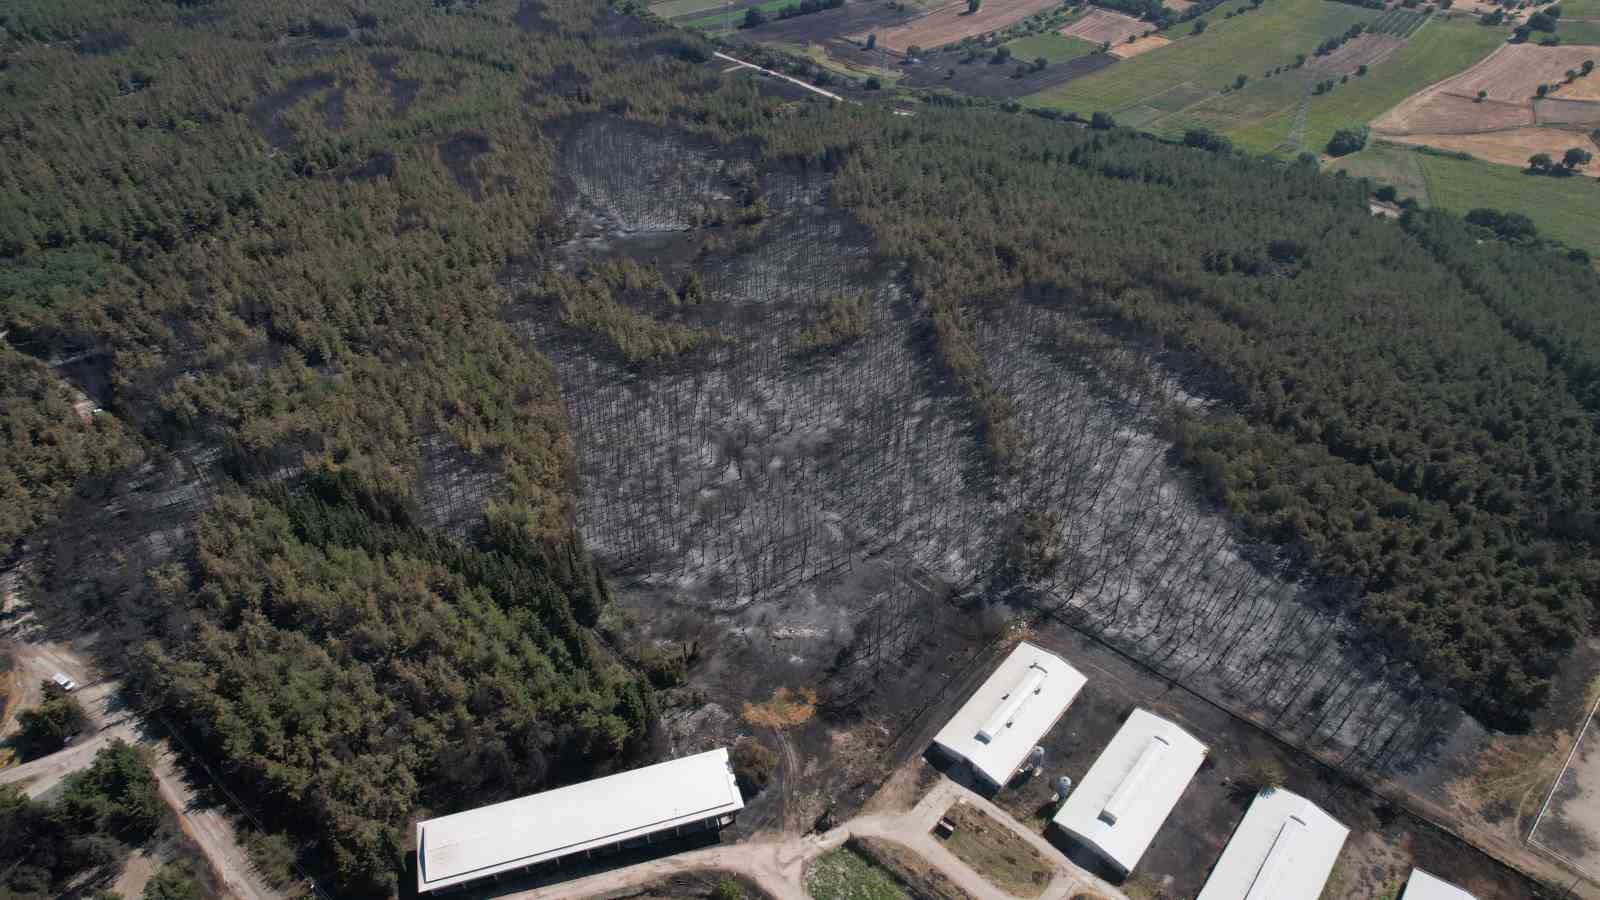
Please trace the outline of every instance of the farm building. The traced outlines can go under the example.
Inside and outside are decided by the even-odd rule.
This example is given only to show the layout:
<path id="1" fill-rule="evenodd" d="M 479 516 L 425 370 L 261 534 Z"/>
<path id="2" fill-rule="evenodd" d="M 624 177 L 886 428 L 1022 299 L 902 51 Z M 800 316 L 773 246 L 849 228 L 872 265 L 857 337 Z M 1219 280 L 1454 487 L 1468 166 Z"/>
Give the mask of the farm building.
<path id="1" fill-rule="evenodd" d="M 1421 869 L 1413 869 L 1400 900 L 1477 900 L 1472 894 Z"/>
<path id="2" fill-rule="evenodd" d="M 653 838 L 724 827 L 744 805 L 725 748 L 719 749 L 418 823 L 416 829 L 419 894 L 519 871 L 538 864 L 620 847 L 646 843 Z"/>
<path id="3" fill-rule="evenodd" d="M 1088 846 L 1125 875 L 1131 873 L 1204 760 L 1208 748 L 1176 725 L 1143 709 L 1135 710 L 1053 817 L 1053 824 L 1071 837 Z"/>
<path id="4" fill-rule="evenodd" d="M 1316 900 L 1320 897 L 1349 830 L 1311 802 L 1284 789 L 1267 789 L 1258 794 L 1230 840 L 1199 895 L 1198 900 Z"/>
<path id="5" fill-rule="evenodd" d="M 1075 699 L 1087 678 L 1059 657 L 1024 641 L 1005 659 L 934 738 L 935 747 L 954 758 L 965 762 L 976 776 L 995 789 L 1005 786 L 1040 740 L 1049 731 Z"/>

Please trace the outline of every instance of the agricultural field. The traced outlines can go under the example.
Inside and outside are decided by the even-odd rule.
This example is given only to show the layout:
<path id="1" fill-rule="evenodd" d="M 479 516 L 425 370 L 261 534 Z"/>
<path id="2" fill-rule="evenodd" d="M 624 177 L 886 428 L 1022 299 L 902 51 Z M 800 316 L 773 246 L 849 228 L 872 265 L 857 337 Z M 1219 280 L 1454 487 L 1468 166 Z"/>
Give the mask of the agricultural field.
<path id="1" fill-rule="evenodd" d="M 1389 140 L 1400 143 L 1431 147 L 1442 150 L 1467 153 L 1477 159 L 1496 164 L 1520 168 L 1527 166 L 1530 157 L 1544 152 L 1558 161 L 1568 149 L 1576 147 L 1600 154 L 1600 149 L 1588 135 L 1582 132 L 1540 127 L 1523 127 L 1483 133 L 1390 136 Z M 1584 175 L 1594 176 L 1600 173 L 1600 166 L 1591 163 L 1577 170 Z M 1600 197 L 1590 196 L 1591 202 L 1600 202 Z"/>
<path id="2" fill-rule="evenodd" d="M 1477 63 L 1503 44 L 1504 35 L 1464 18 L 1434 18 L 1385 59 L 1371 65 L 1366 76 L 1352 76 L 1326 94 L 1308 96 L 1301 134 L 1290 152 L 1321 151 L 1336 130 L 1373 120 L 1412 94 Z M 1227 135 L 1240 145 L 1259 152 L 1270 152 L 1283 146 L 1290 135 L 1295 115 L 1288 111 L 1237 127 Z M 1260 89 L 1258 85 L 1247 87 L 1243 94 Z"/>
<path id="3" fill-rule="evenodd" d="M 1046 32 L 1013 40 L 1006 44 L 1015 58 L 1026 61 L 1043 58 L 1052 63 L 1066 62 L 1098 52 L 1099 45 L 1054 32 Z"/>
<path id="4" fill-rule="evenodd" d="M 1378 12 L 1326 0 L 1273 0 L 1259 8 L 1224 20 L 1219 13 L 1207 17 L 1211 24 L 1203 34 L 1183 37 L 1166 46 L 1029 98 L 1033 105 L 1082 113 L 1097 111 L 1117 112 L 1145 105 L 1176 87 L 1187 84 L 1216 91 L 1230 84 L 1239 73 L 1258 79 L 1266 70 L 1293 63 L 1297 54 L 1310 54 L 1325 38 L 1342 33 L 1352 25 L 1376 20 Z M 1162 36 L 1172 38 L 1190 26 L 1186 25 Z"/>
<path id="5" fill-rule="evenodd" d="M 1059 4 L 1059 0 L 987 0 L 976 13 L 968 13 L 966 0 L 957 0 L 914 20 L 878 33 L 878 44 L 902 53 L 909 47 L 934 48 L 959 41 L 970 36 L 984 34 L 1004 28 L 1033 14 Z M 866 40 L 865 32 L 849 36 L 857 40 Z"/>
<path id="6" fill-rule="evenodd" d="M 1399 199 L 1412 199 L 1425 208 L 1430 203 L 1426 177 L 1419 161 L 1420 155 L 1408 147 L 1374 139 L 1360 152 L 1343 157 L 1328 159 L 1326 171 L 1343 172 L 1353 178 L 1364 178 L 1396 187 Z"/>
<path id="7" fill-rule="evenodd" d="M 1062 34 L 1098 45 L 1107 42 L 1114 46 L 1155 30 L 1151 24 L 1121 13 L 1102 9 L 1096 9 L 1061 30 Z"/>
<path id="8" fill-rule="evenodd" d="M 1567 75 L 1600 54 L 1596 48 L 1563 46 L 1551 47 L 1507 44 L 1476 65 L 1414 94 L 1373 122 L 1373 132 L 1400 142 L 1468 153 L 1481 160 L 1521 168 L 1534 153 L 1549 153 L 1558 158 L 1570 146 L 1588 147 L 1591 143 L 1583 132 L 1584 124 L 1600 124 L 1600 105 L 1590 98 L 1600 97 L 1600 74 L 1589 74 L 1564 85 Z M 1546 100 L 1537 99 L 1540 85 L 1557 85 Z"/>
<path id="9" fill-rule="evenodd" d="M 1427 181 L 1429 198 L 1433 206 L 1464 214 L 1472 209 L 1483 207 L 1522 213 L 1533 220 L 1543 234 L 1600 257 L 1600 185 L 1591 179 L 1539 177 L 1525 174 L 1518 170 L 1481 161 L 1418 153 L 1416 159 Z"/>

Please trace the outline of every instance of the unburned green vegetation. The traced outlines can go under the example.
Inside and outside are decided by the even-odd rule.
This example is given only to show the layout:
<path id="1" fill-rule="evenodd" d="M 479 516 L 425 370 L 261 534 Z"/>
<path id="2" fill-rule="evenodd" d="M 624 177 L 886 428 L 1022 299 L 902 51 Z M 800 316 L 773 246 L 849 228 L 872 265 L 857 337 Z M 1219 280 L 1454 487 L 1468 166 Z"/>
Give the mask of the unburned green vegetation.
<path id="1" fill-rule="evenodd" d="M 844 846 L 828 852 L 810 863 L 807 868 L 805 887 L 813 900 L 910 900 L 911 895 L 889 874 L 848 846 Z"/>
<path id="2" fill-rule="evenodd" d="M 1257 8 L 1241 3 L 1242 12 L 1230 19 L 1222 18 L 1224 7 L 1204 17 L 1211 23 L 1202 34 L 1183 37 L 1172 44 L 1144 53 L 1028 99 L 1035 105 L 1087 114 L 1094 111 L 1113 112 L 1137 105 L 1186 81 L 1216 90 L 1232 84 L 1239 73 L 1256 79 L 1267 69 L 1293 63 L 1299 54 L 1309 54 L 1327 37 L 1345 32 L 1352 24 L 1369 22 L 1377 16 L 1372 10 L 1326 0 L 1270 0 Z"/>

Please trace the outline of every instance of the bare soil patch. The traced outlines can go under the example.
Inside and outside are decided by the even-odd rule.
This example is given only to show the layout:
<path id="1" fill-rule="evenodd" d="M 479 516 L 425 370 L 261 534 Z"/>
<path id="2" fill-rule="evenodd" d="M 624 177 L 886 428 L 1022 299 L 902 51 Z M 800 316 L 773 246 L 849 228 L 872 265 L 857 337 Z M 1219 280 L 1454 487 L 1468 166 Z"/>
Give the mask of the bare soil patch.
<path id="1" fill-rule="evenodd" d="M 1532 105 L 1526 102 L 1518 103 L 1490 100 L 1480 101 L 1454 94 L 1436 93 L 1414 104 L 1409 99 L 1374 121 L 1374 130 L 1387 135 L 1440 134 L 1466 134 L 1535 125 Z"/>
<path id="2" fill-rule="evenodd" d="M 1099 44 L 1109 42 L 1115 47 L 1128 41 L 1130 37 L 1138 37 L 1156 29 L 1153 24 L 1119 13 L 1101 9 L 1095 9 L 1075 22 L 1061 29 L 1060 33 Z"/>
<path id="3" fill-rule="evenodd" d="M 1396 142 L 1427 146 L 1445 150 L 1466 152 L 1482 160 L 1510 166 L 1525 167 L 1533 154 L 1546 153 L 1559 160 L 1570 147 L 1590 147 L 1592 143 L 1587 136 L 1557 129 L 1534 127 L 1527 127 L 1500 131 L 1466 134 L 1412 134 L 1392 137 Z M 1578 171 L 1587 175 L 1600 174 L 1600 167 L 1593 163 Z"/>
<path id="4" fill-rule="evenodd" d="M 743 900 L 770 900 L 771 895 L 752 879 L 742 874 L 721 870 L 707 869 L 675 874 L 662 881 L 653 884 L 596 895 L 589 900 L 705 900 L 714 896 L 719 886 L 730 881 L 737 886 Z"/>
<path id="5" fill-rule="evenodd" d="M 1184 13 L 1197 4 L 1192 0 L 1164 0 L 1163 6 L 1180 14 Z"/>
<path id="6" fill-rule="evenodd" d="M 1114 45 L 1110 51 L 1111 55 L 1125 59 L 1140 55 L 1167 45 L 1171 43 L 1169 39 L 1155 35 L 1137 38 L 1131 42 Z"/>
<path id="7" fill-rule="evenodd" d="M 1306 64 L 1310 70 L 1336 75 L 1354 74 L 1363 65 L 1371 66 L 1385 59 L 1405 45 L 1406 40 L 1392 35 L 1367 33 L 1347 42 L 1336 51 L 1321 57 L 1314 57 Z"/>
<path id="8" fill-rule="evenodd" d="M 967 37 L 984 34 L 1006 27 L 1034 13 L 1054 5 L 1054 0 L 989 0 L 975 13 L 968 13 L 965 0 L 958 0 L 910 22 L 878 34 L 878 44 L 902 53 L 909 47 L 932 48 L 955 42 Z"/>
<path id="9" fill-rule="evenodd" d="M 1037 897 L 1047 887 L 1057 870 L 1034 846 L 1021 838 L 1010 828 L 996 821 L 984 812 L 966 803 L 955 803 L 946 812 L 943 817 L 955 826 L 949 837 L 941 838 L 948 849 L 991 883 L 1013 896 L 1023 898 Z"/>

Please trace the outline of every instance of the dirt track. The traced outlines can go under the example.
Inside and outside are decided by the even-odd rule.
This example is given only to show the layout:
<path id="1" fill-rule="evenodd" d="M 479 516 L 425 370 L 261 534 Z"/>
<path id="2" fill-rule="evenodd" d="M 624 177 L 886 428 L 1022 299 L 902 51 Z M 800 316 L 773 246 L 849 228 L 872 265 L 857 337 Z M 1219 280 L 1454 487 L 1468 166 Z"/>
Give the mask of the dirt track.
<path id="1" fill-rule="evenodd" d="M 560 883 L 501 895 L 502 900 L 579 900 L 658 881 L 675 874 L 704 869 L 725 869 L 749 876 L 778 900 L 809 900 L 803 883 L 807 863 L 853 836 L 881 837 L 909 847 L 978 900 L 1014 900 L 967 866 L 930 835 L 933 825 L 951 804 L 958 801 L 972 803 L 1040 850 L 1058 871 L 1038 900 L 1064 900 L 1088 889 L 1111 900 L 1129 900 L 1125 894 L 1072 864 L 1040 835 L 1018 825 L 1007 813 L 960 785 L 944 777 L 910 811 L 873 813 L 853 819 L 824 835 L 713 847 L 679 854 Z M 910 765 L 924 765 L 920 759 Z"/>
<path id="2" fill-rule="evenodd" d="M 118 681 L 102 680 L 90 661 L 64 643 L 42 640 L 30 610 L 14 608 L 19 599 L 11 596 L 6 604 L 5 637 L 12 641 L 19 692 L 12 697 L 0 726 L 0 737 L 13 727 L 15 714 L 40 699 L 40 682 L 60 671 L 81 684 L 77 696 L 95 729 L 61 751 L 19 766 L 0 769 L 0 784 L 24 783 L 23 792 L 34 799 L 55 787 L 64 777 L 89 765 L 99 750 L 116 738 L 148 747 L 160 795 L 176 814 L 181 828 L 196 842 L 231 896 L 251 900 L 274 900 L 280 896 L 261 881 L 228 818 L 220 810 L 200 806 L 193 791 L 175 767 L 173 753 L 167 742 L 149 733 L 149 729 L 120 703 Z M 15 591 L 17 569 L 10 571 L 0 587 Z"/>

